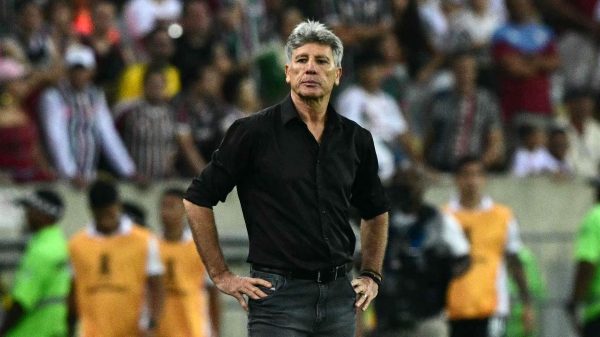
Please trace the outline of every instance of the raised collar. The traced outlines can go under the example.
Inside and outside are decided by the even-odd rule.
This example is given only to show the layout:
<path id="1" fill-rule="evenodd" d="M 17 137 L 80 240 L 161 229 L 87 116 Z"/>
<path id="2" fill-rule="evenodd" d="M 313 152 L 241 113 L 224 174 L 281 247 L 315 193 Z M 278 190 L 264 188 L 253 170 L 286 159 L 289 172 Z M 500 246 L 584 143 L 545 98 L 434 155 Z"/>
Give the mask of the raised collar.
<path id="1" fill-rule="evenodd" d="M 281 109 L 281 121 L 283 125 L 285 125 L 294 119 L 302 121 L 300 118 L 296 108 L 294 105 L 290 94 L 280 103 Z M 337 112 L 334 109 L 331 104 L 328 104 L 327 111 L 327 115 L 326 124 L 330 124 L 332 126 L 337 126 L 341 125 L 341 118 Z"/>
<path id="2" fill-rule="evenodd" d="M 119 226 L 117 230 L 113 233 L 109 235 L 104 234 L 99 232 L 96 228 L 95 223 L 92 221 L 87 227 L 87 232 L 89 236 L 94 237 L 107 237 L 121 235 L 126 235 L 130 233 L 133 227 L 133 222 L 129 217 L 125 216 L 121 216 Z"/>
<path id="3" fill-rule="evenodd" d="M 486 211 L 492 208 L 493 204 L 493 199 L 489 196 L 484 196 L 481 200 L 479 205 L 474 209 L 470 209 L 470 210 L 479 211 Z M 450 201 L 448 205 L 450 210 L 452 211 L 456 211 L 467 210 L 460 204 L 460 200 L 458 196 L 458 195 L 453 195 L 455 196 L 452 196 Z"/>

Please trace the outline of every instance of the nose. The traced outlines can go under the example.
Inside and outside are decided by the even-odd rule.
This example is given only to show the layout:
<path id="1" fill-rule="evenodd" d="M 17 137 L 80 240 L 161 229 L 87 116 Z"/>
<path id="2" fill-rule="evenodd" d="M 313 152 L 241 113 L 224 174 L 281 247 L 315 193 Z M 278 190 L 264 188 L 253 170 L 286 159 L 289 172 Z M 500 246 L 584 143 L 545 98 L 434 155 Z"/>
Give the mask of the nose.
<path id="1" fill-rule="evenodd" d="M 314 60 L 310 60 L 307 62 L 306 69 L 306 73 L 309 74 L 315 74 L 316 72 L 316 65 Z"/>

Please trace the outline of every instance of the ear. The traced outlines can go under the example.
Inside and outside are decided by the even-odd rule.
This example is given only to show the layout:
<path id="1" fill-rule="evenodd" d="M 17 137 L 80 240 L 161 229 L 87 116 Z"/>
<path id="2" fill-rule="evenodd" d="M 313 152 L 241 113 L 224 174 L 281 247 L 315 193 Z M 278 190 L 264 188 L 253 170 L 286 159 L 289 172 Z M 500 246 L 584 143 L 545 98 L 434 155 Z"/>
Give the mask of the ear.
<path id="1" fill-rule="evenodd" d="M 337 67 L 336 71 L 336 75 L 335 84 L 337 87 L 340 83 L 340 81 L 342 74 L 342 69 L 341 67 Z"/>
<path id="2" fill-rule="evenodd" d="M 285 65 L 285 79 L 286 83 L 290 84 L 291 80 L 289 73 L 289 65 L 287 62 Z"/>

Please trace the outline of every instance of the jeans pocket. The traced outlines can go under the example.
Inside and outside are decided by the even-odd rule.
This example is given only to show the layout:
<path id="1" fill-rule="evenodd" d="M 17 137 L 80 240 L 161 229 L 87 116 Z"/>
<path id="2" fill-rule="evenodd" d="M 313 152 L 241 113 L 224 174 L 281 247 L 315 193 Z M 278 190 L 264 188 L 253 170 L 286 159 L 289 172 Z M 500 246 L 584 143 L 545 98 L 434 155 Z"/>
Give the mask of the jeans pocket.
<path id="1" fill-rule="evenodd" d="M 285 276 L 277 274 L 264 272 L 260 271 L 252 270 L 251 273 L 251 277 L 255 278 L 259 278 L 267 281 L 271 283 L 271 287 L 267 287 L 260 285 L 256 286 L 268 296 L 257 300 L 249 299 L 252 301 L 261 302 L 273 297 L 285 286 L 286 280 Z"/>

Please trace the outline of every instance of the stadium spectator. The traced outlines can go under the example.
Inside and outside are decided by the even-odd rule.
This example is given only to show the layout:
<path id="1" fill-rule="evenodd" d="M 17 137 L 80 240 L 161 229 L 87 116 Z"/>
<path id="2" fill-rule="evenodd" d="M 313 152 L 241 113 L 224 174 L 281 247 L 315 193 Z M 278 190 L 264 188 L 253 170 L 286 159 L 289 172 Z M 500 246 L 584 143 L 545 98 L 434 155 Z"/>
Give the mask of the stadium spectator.
<path id="1" fill-rule="evenodd" d="M 48 163 L 45 153 L 42 148 L 37 125 L 23 110 L 22 103 L 31 88 L 26 78 L 28 71 L 24 65 L 10 58 L 0 58 L 0 172 L 5 173 L 9 179 L 15 182 L 27 182 L 53 179 L 55 175 Z"/>
<path id="2" fill-rule="evenodd" d="M 568 154 L 570 146 L 568 137 L 567 133 L 565 129 L 560 127 L 553 127 L 550 131 L 548 137 L 548 150 L 551 156 L 554 158 L 557 165 L 555 171 L 558 172 L 558 176 L 567 177 L 573 175 L 574 171 L 568 160 Z"/>
<path id="3" fill-rule="evenodd" d="M 499 95 L 504 121 L 508 127 L 513 127 L 524 121 L 535 121 L 543 127 L 548 127 L 553 113 L 553 109 L 551 97 L 551 75 L 560 65 L 554 34 L 550 28 L 538 20 L 536 8 L 531 0 L 507 0 L 506 4 L 509 15 L 509 21 L 503 26 L 498 29 L 494 35 L 492 44 L 494 60 L 498 68 Z"/>
<path id="4" fill-rule="evenodd" d="M 209 279 L 205 268 L 198 255 L 190 232 L 185 220 L 185 209 L 183 205 L 184 190 L 176 188 L 164 190 L 160 202 L 160 216 L 163 234 L 160 244 L 161 259 L 165 268 L 165 300 L 163 313 L 157 327 L 157 337 L 171 337 L 175 336 L 202 337 L 219 336 L 220 326 L 220 314 L 219 292 Z"/>
<path id="5" fill-rule="evenodd" d="M 258 95 L 256 84 L 253 78 L 248 74 L 241 71 L 231 73 L 224 79 L 223 86 L 223 98 L 227 111 L 221 125 L 223 132 L 227 130 L 235 120 L 248 116 L 259 110 L 261 106 Z"/>
<path id="6" fill-rule="evenodd" d="M 135 40 L 141 39 L 157 27 L 157 26 L 176 22 L 180 17 L 182 9 L 182 0 L 129 0 L 125 5 L 123 12 L 123 17 L 127 27 L 128 34 Z"/>
<path id="7" fill-rule="evenodd" d="M 46 145 L 60 177 L 69 180 L 77 187 L 83 187 L 96 177 L 96 166 L 101 149 L 116 171 L 123 177 L 133 177 L 135 173 L 135 167 L 116 130 L 103 91 L 92 84 L 92 79 L 95 63 L 93 51 L 87 47 L 80 45 L 68 49 L 64 60 L 68 68 L 68 76 L 55 86 L 44 91 L 41 98 L 39 109 L 40 118 L 46 137 Z"/>
<path id="8" fill-rule="evenodd" d="M 518 129 L 520 144 L 517 148 L 513 156 L 511 173 L 517 177 L 523 177 L 530 176 L 553 173 L 557 173 L 558 164 L 547 148 L 547 136 L 545 130 L 535 125 L 522 124 Z"/>
<path id="9" fill-rule="evenodd" d="M 332 28 L 344 43 L 344 75 L 342 79 L 342 86 L 343 86 L 355 79 L 355 73 L 354 58 L 356 53 L 360 53 L 365 43 L 379 38 L 392 29 L 393 21 L 391 9 L 391 2 L 384 0 L 324 0 L 320 2 L 322 7 L 322 17 L 317 18 Z"/>
<path id="10" fill-rule="evenodd" d="M 549 0 L 548 15 L 560 23 L 563 29 L 558 44 L 562 62 L 560 72 L 563 77 L 565 87 L 586 87 L 591 89 L 597 94 L 600 89 L 600 73 L 598 65 L 600 54 L 597 46 L 600 35 L 600 25 L 599 18 L 600 2 L 596 0 Z"/>
<path id="11" fill-rule="evenodd" d="M 457 161 L 455 179 L 458 195 L 450 201 L 446 208 L 460 223 L 470 243 L 471 266 L 463 276 L 452 280 L 449 287 L 447 310 L 450 323 L 450 337 L 495 337 L 504 335 L 506 318 L 509 313 L 509 301 L 505 263 L 518 286 L 521 302 L 524 306 L 523 319 L 526 331 L 532 331 L 534 322 L 533 309 L 522 265 L 516 254 L 521 247 L 517 223 L 509 207 L 497 203 L 484 194 L 485 170 L 483 163 L 475 157 L 465 157 Z"/>
<path id="12" fill-rule="evenodd" d="M 354 121 L 371 132 L 373 135 L 380 167 L 379 175 L 383 181 L 388 181 L 393 175 L 399 162 L 411 159 L 416 162 L 420 160 L 414 146 L 413 140 L 407 123 L 400 108 L 392 96 L 383 91 L 381 87 L 383 75 L 383 58 L 379 55 L 374 53 L 371 48 L 365 46 L 365 50 L 356 56 L 355 60 L 358 82 L 346 88 L 338 97 L 335 104 L 336 110 L 346 117 Z"/>
<path id="13" fill-rule="evenodd" d="M 444 311 L 448 286 L 451 279 L 465 272 L 469 264 L 469 244 L 460 226 L 456 220 L 423 200 L 426 182 L 422 172 L 412 167 L 398 171 L 391 186 L 387 190 L 391 202 L 390 223 L 384 268 L 385 279 L 382 283 L 380 294 L 375 303 L 377 326 L 374 336 L 383 337 L 448 337 L 448 329 Z"/>
<path id="14" fill-rule="evenodd" d="M 50 0 L 45 7 L 48 19 L 47 25 L 46 29 L 60 57 L 62 57 L 69 46 L 80 43 L 73 25 L 73 9 L 67 0 Z"/>
<path id="15" fill-rule="evenodd" d="M 568 136 L 569 148 L 567 155 L 567 160 L 577 175 L 589 177 L 595 176 L 600 160 L 600 124 L 592 118 L 596 107 L 594 98 L 592 93 L 586 90 L 573 89 L 566 92 L 564 99 L 568 117 L 566 124 L 566 132 Z"/>
<path id="16" fill-rule="evenodd" d="M 60 55 L 50 36 L 44 26 L 45 20 L 44 21 L 43 8 L 36 1 L 30 0 L 16 1 L 17 27 L 16 34 L 12 37 L 12 41 L 18 47 L 22 57 L 37 71 L 48 71 L 53 67 L 60 63 Z"/>
<path id="17" fill-rule="evenodd" d="M 568 313 L 579 336 L 584 337 L 592 337 L 600 335 L 600 273 L 598 273 L 598 265 L 600 261 L 600 174 L 590 181 L 595 190 L 595 203 L 584 217 L 580 226 L 575 243 L 575 250 L 574 254 L 577 265 L 574 275 L 574 280 L 570 297 L 566 308 Z"/>
<path id="18" fill-rule="evenodd" d="M 67 299 L 70 289 L 70 274 L 68 266 L 68 258 L 67 241 L 58 224 L 63 215 L 64 207 L 62 198 L 52 190 L 40 189 L 21 201 L 26 208 L 27 220 L 27 231 L 33 235 L 28 240 L 24 255 L 21 259 L 14 281 L 14 285 L 9 298 L 5 303 L 10 303 L 3 322 L 0 326 L 0 336 L 11 337 L 26 337 L 35 336 L 44 337 L 67 336 Z"/>
<path id="19" fill-rule="evenodd" d="M 428 165 L 438 170 L 445 171 L 454 171 L 459 158 L 469 155 L 480 156 L 485 167 L 490 168 L 502 166 L 504 159 L 504 143 L 498 105 L 495 98 L 487 91 L 476 86 L 477 66 L 476 59 L 472 54 L 462 53 L 453 57 L 452 66 L 455 82 L 453 90 L 438 95 L 433 98 L 428 111 L 428 127 L 426 133 L 424 151 Z"/>
<path id="20" fill-rule="evenodd" d="M 392 2 L 392 12 L 394 20 L 394 25 L 393 30 L 403 51 L 408 68 L 408 73 L 413 80 L 429 77 L 431 72 L 429 69 L 433 67 L 437 67 L 436 51 L 427 31 L 428 26 L 422 15 L 418 0 L 398 0 Z"/>
<path id="21" fill-rule="evenodd" d="M 143 78 L 144 94 L 142 98 L 127 102 L 116 108 L 115 119 L 125 145 L 137 169 L 137 182 L 146 185 L 151 181 L 158 181 L 173 175 L 177 149 L 174 110 L 164 96 L 166 81 L 162 68 L 147 68 Z"/>
<path id="22" fill-rule="evenodd" d="M 284 68 L 286 60 L 286 56 L 283 48 L 287 37 L 296 25 L 300 23 L 303 19 L 302 13 L 296 7 L 290 7 L 283 11 L 279 24 L 271 34 L 271 38 L 264 43 L 254 62 L 255 69 L 259 73 L 258 80 L 261 99 L 265 106 L 269 106 L 277 103 L 283 99 L 288 92 L 285 83 L 285 75 L 279 70 Z"/>
<path id="23" fill-rule="evenodd" d="M 140 62 L 130 65 L 124 69 L 118 84 L 117 101 L 120 102 L 140 98 L 143 94 L 143 80 L 144 74 L 149 67 L 156 68 L 162 68 L 166 78 L 165 96 L 170 99 L 176 95 L 181 89 L 180 77 L 180 73 L 178 69 L 170 63 L 170 59 L 173 55 L 174 49 L 174 44 L 166 29 L 159 26 L 148 33 L 144 38 L 144 42 L 149 59 L 145 62 Z"/>
<path id="24" fill-rule="evenodd" d="M 92 16 L 93 30 L 88 34 L 81 37 L 82 43 L 93 49 L 97 66 L 94 75 L 94 83 L 104 90 L 110 103 L 114 102 L 116 98 L 117 89 L 115 85 L 126 65 L 132 61 L 133 57 L 129 48 L 125 47 L 121 40 L 115 21 L 116 11 L 115 5 L 108 1 L 103 0 L 94 3 L 92 9 Z"/>
<path id="25" fill-rule="evenodd" d="M 147 231 L 132 223 L 130 219 L 122 215 L 120 198 L 116 186 L 109 182 L 97 181 L 90 187 L 88 197 L 89 206 L 94 220 L 85 228 L 74 235 L 69 242 L 69 250 L 73 275 L 74 304 L 76 309 L 70 311 L 80 319 L 81 337 L 116 337 L 153 336 L 162 313 L 164 290 L 162 275 L 164 270 L 160 257 L 159 244 L 156 238 Z M 140 328 L 140 319 L 144 302 L 148 305 L 150 318 L 147 326 Z M 76 322 L 74 316 L 70 322 Z"/>
<path id="26" fill-rule="evenodd" d="M 182 88 L 188 88 L 192 83 L 199 67 L 213 63 L 214 57 L 214 49 L 218 41 L 215 35 L 213 24 L 214 19 L 207 2 L 203 0 L 192 0 L 184 3 L 181 21 L 183 31 L 182 36 L 175 40 L 175 50 L 172 59 L 173 64 L 177 67 L 181 75 Z"/>
<path id="27" fill-rule="evenodd" d="M 222 122 L 226 116 L 226 108 L 222 101 L 222 86 L 223 78 L 219 71 L 213 66 L 205 66 L 196 70 L 196 79 L 186 92 L 181 95 L 175 100 L 178 138 L 181 148 L 183 159 L 183 172 L 191 171 L 192 175 L 199 174 L 211 157 L 213 152 L 220 143 L 223 136 Z"/>

